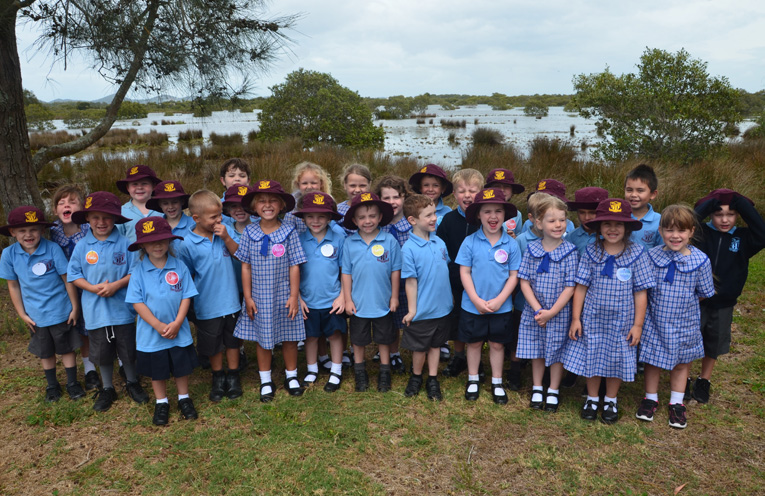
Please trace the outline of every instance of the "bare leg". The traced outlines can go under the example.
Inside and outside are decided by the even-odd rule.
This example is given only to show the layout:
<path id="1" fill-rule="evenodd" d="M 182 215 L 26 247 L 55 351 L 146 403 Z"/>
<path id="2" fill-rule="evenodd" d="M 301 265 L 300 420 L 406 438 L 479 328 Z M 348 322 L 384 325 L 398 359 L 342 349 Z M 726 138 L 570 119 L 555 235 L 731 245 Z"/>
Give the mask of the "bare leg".
<path id="1" fill-rule="evenodd" d="M 532 385 L 538 387 L 542 387 L 543 378 L 545 369 L 545 361 L 543 358 L 531 359 L 532 365 Z"/>
<path id="2" fill-rule="evenodd" d="M 189 395 L 189 376 L 184 376 L 182 377 L 176 377 L 175 380 L 177 391 L 179 395 Z"/>
<path id="3" fill-rule="evenodd" d="M 305 344 L 306 356 L 308 363 L 316 363 L 318 356 L 322 356 L 327 355 L 327 344 L 325 339 L 311 338 L 306 338 Z M 312 362 L 308 360 L 308 346 L 309 340 L 315 340 L 315 352 L 314 357 Z"/>
<path id="4" fill-rule="evenodd" d="M 563 364 L 559 362 L 560 363 L 555 363 L 550 366 L 550 389 L 557 390 L 560 388 L 560 384 L 564 373 Z"/>
<path id="5" fill-rule="evenodd" d="M 258 364 L 258 371 L 263 372 L 271 371 L 272 351 L 263 348 L 258 344 L 256 342 L 256 352 Z M 212 364 L 212 356 L 211 358 L 211 366 Z"/>
<path id="6" fill-rule="evenodd" d="M 65 354 L 61 356 L 64 367 L 69 368 L 76 366 L 76 352 L 71 352 Z M 55 356 L 53 359 L 53 366 L 55 366 Z"/>
<path id="7" fill-rule="evenodd" d="M 427 353 L 427 358 L 429 377 L 437 378 L 438 373 L 438 369 L 440 358 L 440 347 L 430 348 L 430 349 Z"/>
<path id="8" fill-rule="evenodd" d="M 221 371 L 223 367 L 223 351 L 209 357 L 211 368 L 213 372 Z"/>
<path id="9" fill-rule="evenodd" d="M 478 342 L 476 343 L 462 343 L 466 345 L 466 353 L 468 365 L 468 375 L 478 375 L 479 364 L 481 360 L 481 354 L 482 350 L 483 342 Z"/>
<path id="10" fill-rule="evenodd" d="M 385 345 L 381 344 L 379 345 L 380 359 L 380 364 L 384 365 L 386 364 L 390 365 L 390 355 L 391 345 L 387 344 Z"/>
<path id="11" fill-rule="evenodd" d="M 298 341 L 286 341 L 282 343 L 282 352 L 284 360 L 286 370 L 297 370 L 298 352 Z"/>
<path id="12" fill-rule="evenodd" d="M 354 363 L 359 364 L 364 363 L 365 359 L 365 346 L 353 345 Z"/>
<path id="13" fill-rule="evenodd" d="M 645 387 L 645 392 L 647 393 L 654 394 L 658 393 L 658 389 L 660 380 L 660 369 L 657 367 L 646 363 L 644 371 Z M 683 384 L 682 389 L 684 392 L 685 388 L 685 384 Z"/>
<path id="14" fill-rule="evenodd" d="M 606 396 L 613 398 L 617 397 L 620 387 L 622 380 L 618 378 L 606 378 Z"/>
<path id="15" fill-rule="evenodd" d="M 341 363 L 344 349 L 343 335 L 340 331 L 335 331 L 335 333 L 329 338 L 329 342 L 331 355 L 331 361 L 334 363 Z M 306 343 L 306 345 L 306 351 L 308 348 Z"/>
<path id="16" fill-rule="evenodd" d="M 586 384 L 587 388 L 588 396 L 597 398 L 599 395 L 599 391 L 602 377 L 597 376 L 586 378 Z"/>
<path id="17" fill-rule="evenodd" d="M 56 367 L 56 359 L 54 355 L 53 357 L 41 359 L 43 370 L 47 370 L 52 369 Z"/>
<path id="18" fill-rule="evenodd" d="M 704 357 L 702 360 L 702 366 L 701 373 L 700 377 L 707 380 L 711 380 L 711 376 L 712 372 L 717 360 L 712 358 Z"/>
<path id="19" fill-rule="evenodd" d="M 670 373 L 670 383 L 671 391 L 680 392 L 685 391 L 687 380 L 690 370 L 690 362 L 685 364 L 678 364 Z"/>
<path id="20" fill-rule="evenodd" d="M 458 352 L 464 352 L 466 348 L 466 343 L 458 340 L 453 340 L 453 342 L 455 353 Z"/>
<path id="21" fill-rule="evenodd" d="M 229 370 L 238 370 L 239 368 L 240 351 L 239 347 L 235 348 L 226 348 L 226 357 Z M 222 363 L 221 366 L 222 369 Z"/>
<path id="22" fill-rule="evenodd" d="M 310 365 L 316 364 L 318 359 L 319 338 L 313 337 L 307 337 L 305 341 L 305 351 L 306 363 Z M 326 342 L 324 346 L 326 354 Z M 324 341 L 323 339 L 320 341 Z"/>
<path id="23" fill-rule="evenodd" d="M 165 380 L 152 380 L 152 388 L 156 399 L 162 399 L 167 397 L 167 389 Z M 177 378 L 176 381 L 177 383 Z"/>
<path id="24" fill-rule="evenodd" d="M 425 363 L 426 357 L 429 354 L 425 352 L 412 352 L 412 370 L 414 375 L 422 375 L 423 369 Z"/>
<path id="25" fill-rule="evenodd" d="M 489 341 L 489 354 L 492 376 L 494 378 L 499 378 L 503 377 L 503 370 L 505 347 L 503 343 L 497 343 Z"/>

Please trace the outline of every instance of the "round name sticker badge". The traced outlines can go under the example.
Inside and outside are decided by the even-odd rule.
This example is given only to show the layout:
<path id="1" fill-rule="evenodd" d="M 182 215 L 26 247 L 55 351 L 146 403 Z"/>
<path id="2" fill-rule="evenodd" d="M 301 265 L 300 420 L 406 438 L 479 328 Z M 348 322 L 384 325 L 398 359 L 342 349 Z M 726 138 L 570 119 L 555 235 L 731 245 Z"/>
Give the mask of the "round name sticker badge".
<path id="1" fill-rule="evenodd" d="M 275 244 L 272 249 L 272 254 L 276 257 L 282 257 L 285 253 L 285 248 L 283 244 Z"/>
<path id="2" fill-rule="evenodd" d="M 95 251 L 92 250 L 87 252 L 85 258 L 87 263 L 92 265 L 97 263 L 99 259 L 99 254 Z"/>
<path id="3" fill-rule="evenodd" d="M 331 257 L 334 253 L 334 246 L 330 244 L 326 244 L 322 246 L 320 250 L 322 255 L 325 257 Z"/>
<path id="4" fill-rule="evenodd" d="M 513 231 L 516 227 L 516 221 L 515 219 L 511 219 L 505 222 L 505 224 L 506 228 L 508 232 Z"/>
<path id="5" fill-rule="evenodd" d="M 171 286 L 177 285 L 179 281 L 179 277 L 177 273 L 173 271 L 169 271 L 165 276 L 165 282 Z"/>
<path id="6" fill-rule="evenodd" d="M 508 254 L 505 250 L 501 249 L 500 249 L 495 252 L 494 257 L 495 261 L 499 263 L 503 263 L 507 262 L 508 258 Z"/>
<path id="7" fill-rule="evenodd" d="M 619 268 L 616 272 L 616 276 L 619 281 L 625 282 L 630 280 L 631 278 L 631 270 L 628 268 Z"/>
<path id="8" fill-rule="evenodd" d="M 372 253 L 375 257 L 379 257 L 383 255 L 385 250 L 383 246 L 379 244 L 375 244 L 371 249 Z"/>
<path id="9" fill-rule="evenodd" d="M 46 264 L 41 262 L 40 262 L 33 265 L 32 270 L 33 274 L 37 276 L 41 276 L 45 274 L 47 271 Z"/>

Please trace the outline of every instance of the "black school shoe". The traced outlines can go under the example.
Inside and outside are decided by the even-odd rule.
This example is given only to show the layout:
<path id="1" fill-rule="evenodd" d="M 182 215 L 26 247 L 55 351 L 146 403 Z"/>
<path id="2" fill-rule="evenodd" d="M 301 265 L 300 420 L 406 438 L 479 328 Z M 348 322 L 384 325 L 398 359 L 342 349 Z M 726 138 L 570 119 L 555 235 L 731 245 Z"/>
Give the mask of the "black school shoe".
<path id="1" fill-rule="evenodd" d="M 543 390 L 532 390 L 531 397 L 532 399 L 534 395 L 533 394 L 538 393 L 542 396 L 542 400 L 540 401 L 534 401 L 530 399 L 529 406 L 531 408 L 537 410 L 541 410 L 543 409 L 545 404 L 544 401 L 544 395 Z"/>
<path id="2" fill-rule="evenodd" d="M 336 377 L 339 382 L 337 383 L 327 382 L 324 387 L 324 391 L 330 393 L 336 392 L 340 388 L 342 381 L 342 375 L 334 373 L 335 372 L 330 372 L 330 377 Z"/>
<path id="3" fill-rule="evenodd" d="M 590 421 L 594 421 L 597 419 L 598 409 L 598 403 L 591 400 L 587 400 L 584 404 L 580 415 L 582 419 Z"/>
<path id="4" fill-rule="evenodd" d="M 146 404 L 149 400 L 148 394 L 143 389 L 139 382 L 135 381 L 137 382 L 127 383 L 126 388 L 128 394 L 136 403 L 141 404 Z"/>
<path id="5" fill-rule="evenodd" d="M 61 387 L 58 383 L 54 386 L 46 386 L 45 401 L 50 403 L 58 401 L 61 397 Z"/>
<path id="6" fill-rule="evenodd" d="M 268 382 L 260 384 L 260 401 L 263 403 L 267 403 L 272 401 L 275 397 L 275 387 L 273 382 Z M 270 392 L 268 393 L 263 392 L 266 387 L 270 387 Z"/>
<path id="7" fill-rule="evenodd" d="M 411 375 L 408 382 L 406 387 L 404 393 L 406 397 L 412 397 L 418 395 L 423 383 L 423 379 L 421 375 L 419 376 Z"/>
<path id="8" fill-rule="evenodd" d="M 687 379 L 686 386 L 684 394 L 684 402 L 686 403 L 692 399 L 692 385 L 693 381 L 689 376 Z"/>
<path id="9" fill-rule="evenodd" d="M 391 371 L 399 374 L 403 374 L 406 372 L 404 363 L 402 357 L 399 355 L 392 355 L 390 361 Z"/>
<path id="10" fill-rule="evenodd" d="M 495 404 L 504 405 L 508 403 L 508 397 L 504 389 L 501 384 L 492 384 L 491 387 L 492 394 L 492 398 Z M 505 394 L 499 394 L 500 392 Z"/>
<path id="11" fill-rule="evenodd" d="M 604 403 L 603 411 L 601 413 L 601 422 L 608 425 L 616 423 L 618 420 L 618 414 L 617 407 L 616 403 L 610 401 Z"/>
<path id="12" fill-rule="evenodd" d="M 704 404 L 708 403 L 710 396 L 710 391 L 711 385 L 710 381 L 702 378 L 698 377 L 695 382 L 693 387 L 692 396 L 698 403 Z"/>
<path id="13" fill-rule="evenodd" d="M 225 377 L 225 381 L 226 397 L 231 400 L 236 399 L 242 396 L 243 392 L 241 384 L 240 374 L 240 370 L 229 370 Z"/>
<path id="14" fill-rule="evenodd" d="M 70 399 L 73 400 L 77 400 L 85 396 L 86 392 L 78 381 L 71 382 L 66 385 L 66 389 Z"/>
<path id="15" fill-rule="evenodd" d="M 103 412 L 109 410 L 113 403 L 113 402 L 117 400 L 118 396 L 115 389 L 112 387 L 108 388 L 102 388 L 96 395 L 96 399 L 92 408 L 96 411 Z"/>
<path id="16" fill-rule="evenodd" d="M 197 411 L 194 406 L 191 398 L 185 398 L 178 401 L 178 408 L 180 412 L 182 417 L 186 420 L 190 420 L 197 419 L 198 415 Z"/>
<path id="17" fill-rule="evenodd" d="M 547 393 L 544 404 L 544 411 L 548 412 L 553 413 L 557 412 L 560 402 L 560 395 L 557 393 Z M 549 400 L 552 397 L 556 398 L 558 401 L 555 403 L 550 403 Z"/>
<path id="18" fill-rule="evenodd" d="M 160 426 L 167 425 L 169 421 L 169 403 L 155 403 L 153 418 L 152 420 L 154 425 Z"/>
<path id="19" fill-rule="evenodd" d="M 436 401 L 442 401 L 443 398 L 439 382 L 437 377 L 428 377 L 425 386 L 427 394 L 429 400 Z"/>
<path id="20" fill-rule="evenodd" d="M 368 374 L 366 370 L 354 370 L 355 388 L 355 392 L 367 392 L 369 385 L 369 381 Z"/>
<path id="21" fill-rule="evenodd" d="M 304 389 L 298 378 L 299 377 L 287 378 L 285 377 L 284 385 L 285 389 L 289 394 L 291 396 L 303 396 Z M 290 383 L 294 381 L 298 383 L 296 387 L 290 387 Z"/>
<path id="22" fill-rule="evenodd" d="M 221 371 L 213 372 L 212 377 L 211 389 L 209 395 L 210 401 L 215 402 L 220 402 L 226 394 L 226 374 L 222 369 Z"/>
<path id="23" fill-rule="evenodd" d="M 100 377 L 98 373 L 94 370 L 93 370 L 85 374 L 85 390 L 90 391 L 96 389 L 98 389 L 101 385 Z"/>
<path id="24" fill-rule="evenodd" d="M 456 377 L 467 369 L 467 362 L 465 357 L 454 354 L 449 361 L 446 366 L 442 371 L 442 375 L 445 377 Z"/>
<path id="25" fill-rule="evenodd" d="M 377 388 L 378 392 L 384 393 L 390 391 L 391 387 L 391 370 L 380 370 L 378 374 L 378 386 Z"/>
<path id="26" fill-rule="evenodd" d="M 480 392 L 480 382 L 476 381 L 468 380 L 466 383 L 465 395 L 465 399 L 469 401 L 475 401 L 479 398 Z M 476 392 L 469 392 L 470 385 L 476 385 Z"/>

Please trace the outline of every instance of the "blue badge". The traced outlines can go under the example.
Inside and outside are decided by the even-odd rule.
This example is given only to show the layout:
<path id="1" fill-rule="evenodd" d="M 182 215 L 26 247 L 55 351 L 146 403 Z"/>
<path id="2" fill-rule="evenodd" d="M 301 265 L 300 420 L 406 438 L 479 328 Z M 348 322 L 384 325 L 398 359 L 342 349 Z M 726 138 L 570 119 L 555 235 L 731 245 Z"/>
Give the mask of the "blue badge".
<path id="1" fill-rule="evenodd" d="M 730 242 L 729 250 L 732 252 L 737 252 L 739 251 L 740 243 L 740 238 L 736 237 L 731 239 L 731 244 Z"/>

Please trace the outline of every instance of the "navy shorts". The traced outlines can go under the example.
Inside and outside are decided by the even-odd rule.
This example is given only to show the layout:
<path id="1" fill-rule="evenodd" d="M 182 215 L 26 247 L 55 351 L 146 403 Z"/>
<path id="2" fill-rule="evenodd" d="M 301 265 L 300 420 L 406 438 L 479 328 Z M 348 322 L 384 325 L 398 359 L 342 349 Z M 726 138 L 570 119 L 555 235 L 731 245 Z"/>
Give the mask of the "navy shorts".
<path id="1" fill-rule="evenodd" d="M 731 327 L 734 307 L 716 308 L 701 305 L 701 314 L 700 325 L 703 338 L 703 345 L 706 358 L 716 359 L 721 355 L 729 353 L 731 340 Z"/>
<path id="2" fill-rule="evenodd" d="M 153 380 L 159 381 L 168 379 L 171 377 L 184 377 L 190 375 L 199 364 L 197 354 L 193 345 L 183 347 L 174 347 L 154 352 L 137 352 L 137 371 L 140 375 L 149 377 Z"/>
<path id="3" fill-rule="evenodd" d="M 331 307 L 327 309 L 309 309 L 307 318 L 304 322 L 306 335 L 307 338 L 331 337 L 337 330 L 344 334 L 347 332 L 347 326 L 344 314 L 330 314 Z"/>
<path id="4" fill-rule="evenodd" d="M 95 365 L 102 366 L 113 366 L 114 360 L 118 357 L 124 362 L 131 363 L 135 363 L 136 359 L 136 332 L 135 323 L 121 325 L 109 326 L 89 330 L 90 348 L 90 359 Z"/>
<path id="5" fill-rule="evenodd" d="M 197 319 L 196 323 L 197 337 L 197 350 L 200 355 L 205 356 L 213 356 L 228 349 L 238 349 L 241 345 L 242 341 L 234 336 L 234 331 L 240 311 L 237 313 L 211 319 L 203 320 Z"/>
<path id="6" fill-rule="evenodd" d="M 511 323 L 512 319 L 512 312 L 499 313 L 475 314 L 462 310 L 459 323 L 459 340 L 468 343 L 474 343 L 488 341 L 503 344 L 510 343 L 512 339 Z"/>
<path id="7" fill-rule="evenodd" d="M 393 343 L 398 334 L 398 329 L 395 324 L 394 314 L 390 312 L 384 316 L 377 318 L 364 318 L 353 315 L 350 318 L 350 340 L 352 345 L 359 346 L 366 346 L 372 343 L 373 329 L 374 331 L 374 341 L 376 344 L 389 345 Z"/>
<path id="8" fill-rule="evenodd" d="M 79 348 L 81 344 L 80 336 L 76 331 L 74 327 L 65 322 L 51 326 L 42 327 L 34 326 L 35 332 L 30 331 L 30 339 L 28 351 L 39 358 L 44 359 L 73 352 Z"/>
<path id="9" fill-rule="evenodd" d="M 440 348 L 447 340 L 449 331 L 451 314 L 447 314 L 446 316 L 432 319 L 421 320 L 412 322 L 410 326 L 405 327 L 401 341 L 401 347 L 408 349 L 414 352 L 427 352 L 432 348 Z"/>

